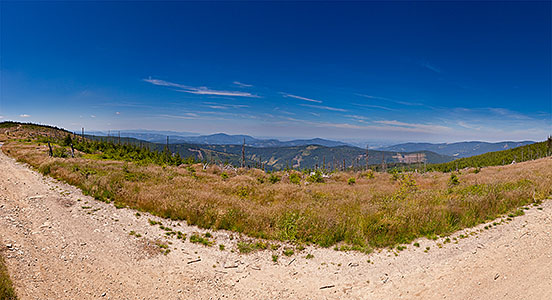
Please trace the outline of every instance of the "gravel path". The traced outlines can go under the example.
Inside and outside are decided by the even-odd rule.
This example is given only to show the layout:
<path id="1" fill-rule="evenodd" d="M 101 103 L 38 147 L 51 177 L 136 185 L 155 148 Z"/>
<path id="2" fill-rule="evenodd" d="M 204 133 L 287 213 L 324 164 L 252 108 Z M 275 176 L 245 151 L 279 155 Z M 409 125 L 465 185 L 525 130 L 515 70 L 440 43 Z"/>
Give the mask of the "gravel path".
<path id="1" fill-rule="evenodd" d="M 167 236 L 161 228 L 149 224 L 149 218 L 188 235 L 206 232 L 186 224 L 164 220 L 128 209 L 119 209 L 83 195 L 78 189 L 43 176 L 8 157 L 0 151 L 0 250 L 5 258 L 20 299 L 302 299 L 552 299 L 552 200 L 507 223 L 483 230 L 484 225 L 457 233 L 471 236 L 448 243 L 420 239 L 420 247 L 409 246 L 397 256 L 387 250 L 369 255 L 309 247 L 288 257 L 280 255 L 277 263 L 272 262 L 272 249 L 241 256 L 235 248 L 240 236 L 227 232 L 212 232 L 216 245 L 209 247 Z M 161 253 L 156 241 L 169 244 L 170 251 L 167 255 Z M 225 244 L 225 250 L 220 250 L 218 244 Z M 142 236 L 130 235 L 131 230 Z M 307 253 L 315 256 L 307 260 Z"/>

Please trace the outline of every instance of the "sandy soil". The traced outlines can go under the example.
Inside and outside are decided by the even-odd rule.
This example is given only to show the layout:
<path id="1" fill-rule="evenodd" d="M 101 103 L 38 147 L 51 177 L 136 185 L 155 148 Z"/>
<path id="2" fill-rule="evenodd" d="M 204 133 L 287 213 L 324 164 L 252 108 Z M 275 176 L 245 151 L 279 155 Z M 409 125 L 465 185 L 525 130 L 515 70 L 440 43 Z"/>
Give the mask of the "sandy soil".
<path id="1" fill-rule="evenodd" d="M 0 151 L 0 250 L 5 257 L 18 295 L 24 299 L 294 299 L 552 299 L 552 201 L 547 201 L 538 208 L 528 209 L 525 215 L 487 230 L 482 226 L 456 233 L 471 236 L 444 244 L 442 239 L 435 241 L 421 239 L 419 248 L 412 245 L 397 255 L 387 250 L 369 255 L 310 247 L 287 258 L 279 251 L 266 250 L 245 255 L 238 253 L 235 246 L 240 236 L 226 232 L 212 232 L 216 243 L 212 248 L 165 236 L 163 229 L 148 224 L 148 219 L 162 221 L 164 225 L 187 234 L 206 231 L 185 224 L 160 219 L 128 209 L 119 209 L 85 196 L 77 189 L 41 175 L 8 157 Z M 163 255 L 155 244 L 156 240 L 172 243 L 168 255 Z M 280 256 L 277 263 L 272 262 L 272 254 L 277 252 Z M 142 234 L 140 238 L 129 234 L 130 230 Z M 225 244 L 225 250 L 220 250 L 218 244 Z M 315 257 L 306 259 L 307 253 Z"/>

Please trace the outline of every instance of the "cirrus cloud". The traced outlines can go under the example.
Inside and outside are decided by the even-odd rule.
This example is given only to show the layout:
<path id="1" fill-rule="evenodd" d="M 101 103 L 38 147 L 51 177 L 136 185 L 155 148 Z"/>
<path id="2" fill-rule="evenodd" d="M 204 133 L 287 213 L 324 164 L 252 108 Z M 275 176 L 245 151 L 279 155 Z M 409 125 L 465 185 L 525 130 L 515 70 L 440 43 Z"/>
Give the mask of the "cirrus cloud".
<path id="1" fill-rule="evenodd" d="M 180 84 L 166 81 L 157 79 L 147 78 L 149 79 L 143 79 L 143 81 L 159 86 L 173 87 L 180 88 L 175 91 L 187 93 L 199 95 L 229 96 L 240 97 L 260 98 L 260 96 L 252 94 L 248 92 L 234 91 L 215 90 L 205 87 L 194 87 Z"/>
<path id="2" fill-rule="evenodd" d="M 322 101 L 320 100 L 308 98 L 291 94 L 285 93 L 280 93 L 284 96 L 282 97 L 288 97 L 297 99 L 305 101 L 318 103 L 322 103 Z"/>

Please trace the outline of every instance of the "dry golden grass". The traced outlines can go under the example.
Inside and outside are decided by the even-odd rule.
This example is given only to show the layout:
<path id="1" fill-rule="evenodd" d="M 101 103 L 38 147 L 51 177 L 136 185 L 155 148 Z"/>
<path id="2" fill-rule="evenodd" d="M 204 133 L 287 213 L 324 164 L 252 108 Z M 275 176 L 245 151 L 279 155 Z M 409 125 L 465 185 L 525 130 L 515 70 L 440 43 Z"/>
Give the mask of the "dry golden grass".
<path id="1" fill-rule="evenodd" d="M 7 300 L 16 300 L 17 298 L 13 285 L 8 273 L 2 254 L 0 254 L 0 299 Z"/>
<path id="2" fill-rule="evenodd" d="M 270 175 L 256 169 L 249 170 L 223 171 L 215 165 L 203 170 L 201 165 L 168 167 L 154 165 L 142 166 L 126 162 L 77 158 L 50 158 L 47 154 L 47 146 L 30 143 L 10 141 L 2 148 L 4 152 L 35 167 L 40 171 L 79 187 L 86 193 L 100 200 L 149 212 L 163 217 L 186 221 L 204 228 L 227 229 L 255 237 L 312 243 L 327 246 L 342 242 L 351 244 L 354 249 L 363 250 L 409 242 L 417 237 L 449 234 L 458 229 L 472 226 L 508 213 L 521 206 L 540 201 L 552 194 L 552 157 L 508 166 L 484 168 L 477 174 L 467 168 L 458 175 L 460 184 L 453 186 L 449 185 L 450 173 L 408 173 L 395 179 L 389 173 L 375 173 L 372 179 L 364 172 L 341 172 L 332 174 L 321 183 L 309 183 L 307 176 L 295 171 L 274 173 L 281 179 L 276 183 L 269 183 Z M 290 173 L 301 174 L 300 185 L 290 182 Z M 355 184 L 347 184 L 350 177 L 355 177 Z"/>

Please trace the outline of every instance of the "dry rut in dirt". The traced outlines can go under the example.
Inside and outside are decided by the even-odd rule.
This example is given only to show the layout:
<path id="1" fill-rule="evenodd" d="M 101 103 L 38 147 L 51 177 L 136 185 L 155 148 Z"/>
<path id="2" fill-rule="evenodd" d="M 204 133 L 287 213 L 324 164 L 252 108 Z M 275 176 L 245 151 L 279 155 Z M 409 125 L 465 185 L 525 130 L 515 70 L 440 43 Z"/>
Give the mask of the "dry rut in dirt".
<path id="1" fill-rule="evenodd" d="M 78 189 L 38 174 L 0 152 L 0 245 L 20 299 L 237 299 L 443 299 L 498 299 L 552 299 L 552 203 L 548 200 L 539 209 L 533 208 L 511 222 L 481 231 L 484 225 L 459 232 L 454 236 L 472 233 L 470 237 L 436 247 L 441 241 L 419 240 L 420 247 L 409 246 L 397 256 L 387 250 L 369 255 L 311 247 L 287 257 L 282 255 L 275 264 L 272 260 L 272 252 L 268 250 L 242 255 L 235 250 L 238 235 L 226 232 L 212 232 L 215 246 L 207 247 L 169 237 L 157 226 L 150 226 L 149 218 L 188 235 L 206 232 L 195 227 L 142 214 L 138 217 L 133 210 L 116 208 L 83 195 Z M 171 252 L 163 256 L 155 241 L 167 244 Z M 225 250 L 220 250 L 218 244 L 225 244 Z M 315 256 L 307 260 L 307 253 Z"/>

